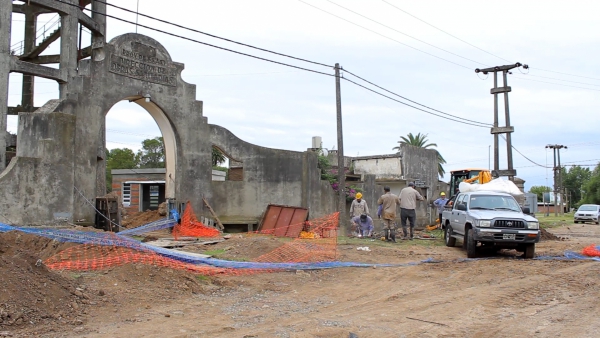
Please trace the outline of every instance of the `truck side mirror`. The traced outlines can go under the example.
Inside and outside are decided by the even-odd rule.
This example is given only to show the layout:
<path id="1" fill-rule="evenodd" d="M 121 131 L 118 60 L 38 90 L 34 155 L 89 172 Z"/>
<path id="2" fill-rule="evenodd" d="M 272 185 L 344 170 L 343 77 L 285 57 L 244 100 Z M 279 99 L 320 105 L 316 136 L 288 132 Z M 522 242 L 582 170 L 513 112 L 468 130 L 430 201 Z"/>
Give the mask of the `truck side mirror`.
<path id="1" fill-rule="evenodd" d="M 530 208 L 528 207 L 523 207 L 522 210 L 524 214 L 530 214 Z"/>
<path id="2" fill-rule="evenodd" d="M 459 210 L 464 211 L 468 210 L 467 209 L 466 205 L 461 203 L 462 204 L 457 204 L 456 208 Z"/>

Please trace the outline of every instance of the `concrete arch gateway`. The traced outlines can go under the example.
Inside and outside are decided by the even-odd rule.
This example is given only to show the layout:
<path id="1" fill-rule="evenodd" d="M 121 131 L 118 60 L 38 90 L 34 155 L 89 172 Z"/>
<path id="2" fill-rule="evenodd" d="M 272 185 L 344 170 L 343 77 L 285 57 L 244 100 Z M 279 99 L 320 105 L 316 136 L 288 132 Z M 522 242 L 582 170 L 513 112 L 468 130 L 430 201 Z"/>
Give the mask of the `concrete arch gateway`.
<path id="1" fill-rule="evenodd" d="M 61 88 L 61 99 L 50 101 L 34 112 L 20 113 L 19 122 L 17 157 L 0 177 L 0 183 L 5 187 L 0 191 L 7 206 L 17 204 L 24 199 L 23 208 L 8 216 L 12 220 L 20 219 L 19 223 L 32 224 L 46 223 L 59 218 L 78 220 L 94 220 L 94 211 L 91 203 L 95 197 L 103 195 L 105 183 L 105 116 L 113 105 L 123 100 L 132 101 L 147 110 L 159 126 L 165 143 L 166 159 L 165 196 L 182 200 L 193 200 L 195 196 L 210 196 L 211 168 L 210 158 L 211 150 L 207 121 L 202 115 L 202 102 L 195 100 L 195 86 L 184 82 L 181 78 L 182 64 L 173 62 L 169 54 L 160 43 L 149 37 L 137 34 L 125 34 L 115 38 L 101 48 L 93 58 L 79 61 L 77 73 L 71 81 Z M 53 183 L 46 187 L 37 179 L 23 185 L 22 177 L 49 178 L 47 173 L 53 173 L 52 179 L 44 180 Z"/>
<path id="2" fill-rule="evenodd" d="M 203 114 L 203 103 L 196 100 L 196 86 L 182 81 L 183 64 L 173 61 L 167 50 L 157 41 L 147 36 L 129 33 L 105 42 L 106 4 L 90 0 L 68 0 L 62 1 L 30 0 L 23 4 L 0 0 L 0 153 L 0 208 L 0 221 L 16 225 L 45 225 L 64 220 L 72 222 L 93 223 L 95 215 L 95 198 L 106 193 L 105 160 L 105 116 L 113 105 L 124 100 L 134 102 L 147 110 L 159 126 L 164 139 L 166 154 L 165 197 L 175 199 L 180 202 L 191 201 L 197 216 L 210 216 L 201 199 L 206 198 L 224 223 L 256 225 L 270 203 L 309 208 L 311 218 L 329 214 L 337 210 L 335 194 L 327 182 L 321 181 L 316 152 L 312 151 L 298 152 L 261 147 L 243 141 L 223 127 L 209 124 Z M 234 180 L 212 182 L 212 147 L 222 150 L 238 163 L 239 176 Z M 60 97 L 37 108 L 33 103 L 33 77 L 52 79 L 59 83 Z M 35 24 L 38 14 L 59 13 L 60 27 L 49 38 L 36 46 Z M 16 156 L 5 169 L 6 149 L 6 121 L 9 114 L 19 116 Z M 21 50 L 11 50 L 11 26 L 13 13 L 25 14 L 25 39 Z M 17 107 L 8 107 L 8 75 L 13 72 L 23 74 L 22 102 Z M 78 30 L 81 24 L 92 32 L 91 44 L 87 47 L 78 45 Z M 47 46 L 60 37 L 60 55 L 40 55 Z M 94 13 L 89 17 L 81 8 L 90 5 Z M 44 64 L 59 64 L 57 69 Z"/>

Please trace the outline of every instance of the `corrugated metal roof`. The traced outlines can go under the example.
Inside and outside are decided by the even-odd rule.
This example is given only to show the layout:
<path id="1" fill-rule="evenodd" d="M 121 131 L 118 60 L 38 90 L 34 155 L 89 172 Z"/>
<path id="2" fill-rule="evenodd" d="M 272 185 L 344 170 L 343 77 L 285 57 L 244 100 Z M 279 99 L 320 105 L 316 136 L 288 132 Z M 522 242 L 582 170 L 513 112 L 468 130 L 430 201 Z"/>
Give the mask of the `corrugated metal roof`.
<path id="1" fill-rule="evenodd" d="M 294 238 L 298 237 L 308 216 L 308 209 L 299 207 L 288 206 L 269 204 L 259 227 L 259 231 L 264 232 L 272 232 L 275 236 L 284 237 L 290 237 Z"/>

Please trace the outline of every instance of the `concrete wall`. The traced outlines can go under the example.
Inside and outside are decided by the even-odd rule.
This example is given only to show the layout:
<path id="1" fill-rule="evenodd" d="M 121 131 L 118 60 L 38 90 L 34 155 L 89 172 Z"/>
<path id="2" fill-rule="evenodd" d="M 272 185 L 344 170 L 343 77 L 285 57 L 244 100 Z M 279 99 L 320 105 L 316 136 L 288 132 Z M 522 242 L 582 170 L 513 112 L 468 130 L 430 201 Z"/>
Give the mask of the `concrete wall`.
<path id="1" fill-rule="evenodd" d="M 19 118 L 19 135 L 17 147 L 17 155 L 0 176 L 0 209 L 4 218 L 0 221 L 20 225 L 50 224 L 55 221 L 72 220 L 73 203 L 76 192 L 73 185 L 75 119 L 73 115 L 42 110 L 36 113 L 20 113 Z"/>
<path id="2" fill-rule="evenodd" d="M 352 159 L 352 166 L 354 169 L 354 174 L 370 174 L 375 175 L 376 180 L 399 180 L 403 179 L 402 166 L 402 158 L 398 155 L 380 155 L 382 156 L 362 157 L 357 157 Z"/>
<path id="3" fill-rule="evenodd" d="M 309 152 L 300 152 L 260 147 L 241 140 L 225 128 L 215 125 L 210 125 L 210 142 L 221 150 L 231 159 L 242 164 L 243 170 L 243 176 L 240 181 L 211 182 L 212 197 L 210 201 L 212 207 L 219 216 L 224 224 L 231 223 L 248 223 L 260 219 L 268 204 L 274 204 L 304 207 L 309 208 L 309 217 L 314 218 L 326 215 L 335 211 L 335 194 L 328 183 L 320 181 L 320 172 L 317 166 L 317 157 L 315 153 Z"/>

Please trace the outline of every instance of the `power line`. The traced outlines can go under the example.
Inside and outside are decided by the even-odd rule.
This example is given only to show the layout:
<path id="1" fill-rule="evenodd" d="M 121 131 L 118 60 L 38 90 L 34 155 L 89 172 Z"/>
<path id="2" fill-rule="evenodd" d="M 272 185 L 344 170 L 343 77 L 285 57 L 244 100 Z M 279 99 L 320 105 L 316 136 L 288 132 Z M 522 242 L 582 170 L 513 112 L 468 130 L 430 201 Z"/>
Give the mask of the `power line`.
<path id="1" fill-rule="evenodd" d="M 429 23 L 398 7 L 384 0 L 381 0 L 385 3 L 389 5 L 422 22 L 448 35 L 458 40 L 479 50 L 505 61 L 510 62 L 512 61 L 503 58 L 485 50 L 470 43 L 448 32 Z"/>
<path id="2" fill-rule="evenodd" d="M 530 74 L 527 75 L 530 76 L 537 77 L 541 78 L 555 80 L 560 81 L 573 83 L 587 85 L 592 86 L 596 86 L 600 87 L 600 84 L 594 84 L 581 82 L 566 80 L 555 78 L 542 76 Z"/>
<path id="3" fill-rule="evenodd" d="M 336 3 L 330 0 L 325 0 L 335 5 L 355 14 L 368 20 L 376 23 L 380 25 L 396 32 L 413 39 L 430 46 L 445 52 L 461 58 L 481 65 L 488 66 L 479 62 L 460 55 L 454 53 L 445 49 L 441 48 L 427 42 L 405 33 L 395 29 L 394 28 L 377 21 L 359 13 L 352 10 Z"/>
<path id="4" fill-rule="evenodd" d="M 97 2 L 120 9 L 121 10 L 154 20 L 163 23 L 204 35 L 240 45 L 262 51 L 289 58 L 331 68 L 335 67 L 334 66 L 293 56 L 281 53 L 258 47 L 229 39 L 205 32 L 184 26 L 171 22 L 148 15 L 131 10 L 106 2 L 99 0 L 95 0 Z M 145 27 L 136 23 L 134 23 L 138 26 Z"/>
<path id="5" fill-rule="evenodd" d="M 511 61 L 501 57 L 497 55 L 487 51 L 464 40 L 444 30 L 433 25 L 398 7 L 392 4 L 385 0 L 381 0 L 381 1 L 414 18 L 428 25 L 433 28 L 446 34 L 466 44 L 486 53 L 493 56 L 505 61 L 510 62 Z M 587 76 L 584 76 L 555 71 L 532 67 L 530 68 L 542 71 L 560 74 L 564 75 L 589 79 L 600 80 L 600 78 L 596 78 Z"/>
<path id="6" fill-rule="evenodd" d="M 556 83 L 544 81 L 530 79 L 522 78 L 524 77 L 513 76 L 513 78 L 522 80 L 538 82 L 543 83 L 551 84 L 555 85 L 571 87 L 576 88 L 584 89 L 594 91 L 600 91 L 600 89 L 587 88 L 583 87 Z"/>
<path id="7" fill-rule="evenodd" d="M 141 27 L 175 37 L 190 41 L 207 46 L 238 54 L 257 59 L 289 67 L 303 70 L 323 75 L 334 77 L 334 75 L 327 73 L 293 65 L 257 56 L 233 50 L 223 47 L 218 46 L 197 40 L 172 33 L 168 32 L 155 28 L 140 24 L 137 26 Z M 86 10 L 92 13 L 94 13 L 123 22 L 135 25 L 135 22 L 116 17 L 108 14 L 90 9 L 84 8 Z M 55 0 L 56 1 L 74 7 L 81 8 L 77 5 L 73 4 L 60 0 Z"/>
<path id="8" fill-rule="evenodd" d="M 458 66 L 468 69 L 472 69 L 472 68 L 443 58 L 427 52 L 394 39 L 387 36 L 365 27 L 343 18 L 339 16 L 322 9 L 306 2 L 302 0 L 297 0 L 303 3 L 318 10 L 328 14 L 356 26 L 371 32 L 380 36 L 398 43 L 412 49 L 439 59 Z"/>
<path id="9" fill-rule="evenodd" d="M 374 93 L 412 108 L 426 113 L 432 115 L 439 117 L 456 122 L 475 126 L 477 127 L 488 128 L 488 126 L 484 126 L 455 119 L 429 111 L 420 108 L 406 103 L 372 89 L 365 86 L 357 83 L 347 78 L 341 78 L 355 85 L 363 88 Z"/>
<path id="10" fill-rule="evenodd" d="M 442 114 L 450 116 L 457 119 L 463 120 L 474 123 L 480 124 L 486 127 L 491 127 L 492 124 L 476 121 L 464 118 L 450 114 L 444 112 L 424 105 L 395 93 L 380 86 L 361 77 L 347 70 L 342 68 L 345 72 L 355 77 L 376 87 L 396 96 L 413 103 L 431 110 Z"/>
<path id="11" fill-rule="evenodd" d="M 600 80 L 600 78 L 591 77 L 578 75 L 566 73 L 549 70 L 539 68 L 531 67 L 529 68 L 534 69 L 535 69 L 547 72 L 555 73 L 565 75 L 576 77 L 591 79 L 596 80 Z"/>

